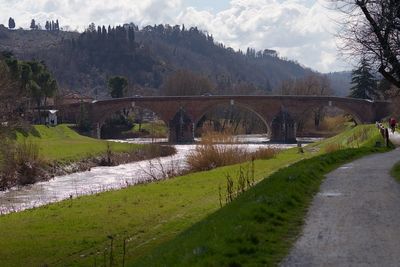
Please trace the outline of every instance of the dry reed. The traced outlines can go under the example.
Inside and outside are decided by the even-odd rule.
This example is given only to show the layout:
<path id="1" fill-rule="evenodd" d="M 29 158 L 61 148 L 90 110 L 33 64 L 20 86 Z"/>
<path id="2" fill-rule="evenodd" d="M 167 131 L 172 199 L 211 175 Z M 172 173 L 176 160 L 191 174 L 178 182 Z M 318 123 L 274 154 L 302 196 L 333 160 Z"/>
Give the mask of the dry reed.
<path id="1" fill-rule="evenodd" d="M 202 139 L 200 144 L 196 146 L 195 150 L 187 156 L 187 162 L 189 171 L 203 171 L 212 169 L 218 167 L 240 163 L 254 159 L 268 159 L 274 157 L 278 152 L 278 150 L 273 148 L 260 148 L 254 152 L 250 152 L 236 144 L 236 140 L 233 136 L 226 133 L 207 133 Z"/>

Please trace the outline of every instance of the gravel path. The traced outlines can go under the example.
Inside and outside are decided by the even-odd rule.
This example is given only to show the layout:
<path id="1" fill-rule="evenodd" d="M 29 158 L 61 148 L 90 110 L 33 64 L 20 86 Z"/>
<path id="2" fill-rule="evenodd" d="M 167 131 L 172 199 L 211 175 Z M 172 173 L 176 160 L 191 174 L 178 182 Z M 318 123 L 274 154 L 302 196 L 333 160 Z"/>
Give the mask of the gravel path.
<path id="1" fill-rule="evenodd" d="M 400 148 L 387 153 L 371 155 L 347 164 L 328 174 L 321 187 L 320 192 L 315 197 L 308 213 L 302 235 L 298 239 L 287 258 L 280 264 L 283 266 L 400 266 L 400 185 L 389 175 L 389 171 L 396 162 L 400 160 Z"/>

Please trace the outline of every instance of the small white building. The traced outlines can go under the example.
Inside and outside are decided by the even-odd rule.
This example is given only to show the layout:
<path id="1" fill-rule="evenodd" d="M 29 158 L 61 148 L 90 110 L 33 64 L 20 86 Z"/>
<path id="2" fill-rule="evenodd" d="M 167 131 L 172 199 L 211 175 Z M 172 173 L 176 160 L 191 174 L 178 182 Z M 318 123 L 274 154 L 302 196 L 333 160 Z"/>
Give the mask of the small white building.
<path id="1" fill-rule="evenodd" d="M 57 114 L 58 110 L 46 110 L 47 114 L 46 119 L 46 125 L 55 126 L 56 126 L 58 122 L 57 121 Z"/>

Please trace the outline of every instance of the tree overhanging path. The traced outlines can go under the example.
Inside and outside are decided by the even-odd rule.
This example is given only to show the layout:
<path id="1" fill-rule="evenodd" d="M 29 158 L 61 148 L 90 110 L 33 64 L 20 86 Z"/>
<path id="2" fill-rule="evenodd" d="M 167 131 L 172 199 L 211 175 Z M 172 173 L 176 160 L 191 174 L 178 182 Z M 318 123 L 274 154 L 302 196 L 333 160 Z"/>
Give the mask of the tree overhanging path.
<path id="1" fill-rule="evenodd" d="M 320 189 L 319 193 L 315 196 L 307 216 L 303 232 L 287 257 L 280 266 L 399 266 L 400 250 L 400 186 L 389 173 L 394 164 L 400 160 L 400 147 L 390 152 L 371 155 L 342 166 L 336 170 L 328 174 Z M 392 141 L 400 141 L 400 135 L 391 136 Z"/>

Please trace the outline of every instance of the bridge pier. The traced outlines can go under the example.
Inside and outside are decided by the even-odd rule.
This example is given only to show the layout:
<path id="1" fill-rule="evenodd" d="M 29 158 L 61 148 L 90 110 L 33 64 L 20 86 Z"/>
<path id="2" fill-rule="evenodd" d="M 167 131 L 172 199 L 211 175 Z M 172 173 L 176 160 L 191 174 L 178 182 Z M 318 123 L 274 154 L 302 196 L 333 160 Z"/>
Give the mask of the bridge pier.
<path id="1" fill-rule="evenodd" d="M 194 141 L 194 125 L 193 123 L 189 123 L 187 124 L 182 124 L 184 125 L 176 124 L 170 124 L 169 127 L 169 136 L 168 141 L 171 143 L 193 143 Z"/>
<path id="2" fill-rule="evenodd" d="M 270 141 L 272 142 L 283 143 L 296 143 L 296 123 L 286 111 L 281 111 L 273 120 L 271 126 L 271 136 Z"/>
<path id="3" fill-rule="evenodd" d="M 101 139 L 101 124 L 98 122 L 92 124 L 92 128 L 90 132 L 91 137 L 98 139 Z"/>
<path id="4" fill-rule="evenodd" d="M 169 140 L 167 140 L 171 143 L 193 143 L 194 141 L 194 128 L 195 128 L 194 124 L 191 119 L 186 113 L 183 108 L 180 108 L 180 109 L 176 114 L 173 119 L 169 121 Z"/>

